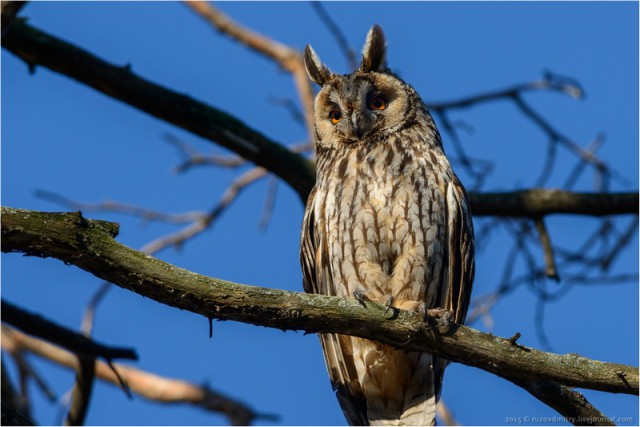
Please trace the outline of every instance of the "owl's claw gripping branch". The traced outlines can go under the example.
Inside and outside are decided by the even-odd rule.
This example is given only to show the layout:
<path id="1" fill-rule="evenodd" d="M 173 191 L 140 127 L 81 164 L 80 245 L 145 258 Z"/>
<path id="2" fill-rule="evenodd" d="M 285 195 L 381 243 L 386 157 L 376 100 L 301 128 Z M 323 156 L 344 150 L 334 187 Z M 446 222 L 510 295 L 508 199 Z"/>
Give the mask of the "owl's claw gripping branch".
<path id="1" fill-rule="evenodd" d="M 364 307 L 366 307 L 365 301 L 369 300 L 367 296 L 366 295 L 366 291 L 358 287 L 353 293 L 354 298 Z"/>
<path id="2" fill-rule="evenodd" d="M 392 306 L 394 299 L 392 295 L 389 295 L 386 301 L 385 306 L 386 309 L 384 313 L 385 315 L 393 308 Z"/>
<path id="3" fill-rule="evenodd" d="M 436 328 L 443 327 L 449 329 L 453 322 L 454 316 L 452 311 L 447 309 L 441 308 L 428 309 L 426 303 L 421 303 L 418 307 L 418 312 L 422 318 L 423 321 Z"/>
<path id="4" fill-rule="evenodd" d="M 452 311 L 450 310 L 439 308 L 434 309 L 430 309 L 425 311 L 427 316 L 425 320 L 431 323 L 433 322 L 435 327 L 438 328 L 442 326 L 446 329 L 449 329 L 453 321 L 454 316 Z"/>

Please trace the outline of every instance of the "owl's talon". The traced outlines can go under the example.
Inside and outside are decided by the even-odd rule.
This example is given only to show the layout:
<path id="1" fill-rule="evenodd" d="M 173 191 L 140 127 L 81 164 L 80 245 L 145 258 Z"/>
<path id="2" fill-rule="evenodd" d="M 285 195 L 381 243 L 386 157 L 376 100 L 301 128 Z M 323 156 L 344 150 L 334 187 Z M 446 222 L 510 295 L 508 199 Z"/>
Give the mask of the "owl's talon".
<path id="1" fill-rule="evenodd" d="M 450 328 L 451 324 L 453 321 L 453 311 L 441 308 L 434 309 L 427 310 L 428 316 L 432 318 L 436 317 L 435 324 L 436 327 L 444 326 L 446 329 Z"/>
<path id="2" fill-rule="evenodd" d="M 369 299 L 368 298 L 365 291 L 359 288 L 356 288 L 356 289 L 353 293 L 354 298 L 364 307 L 366 307 L 365 301 Z"/>
<path id="3" fill-rule="evenodd" d="M 387 299 L 385 305 L 385 309 L 386 307 L 384 314 L 386 315 L 392 307 L 393 301 L 394 299 L 392 295 L 389 295 Z"/>

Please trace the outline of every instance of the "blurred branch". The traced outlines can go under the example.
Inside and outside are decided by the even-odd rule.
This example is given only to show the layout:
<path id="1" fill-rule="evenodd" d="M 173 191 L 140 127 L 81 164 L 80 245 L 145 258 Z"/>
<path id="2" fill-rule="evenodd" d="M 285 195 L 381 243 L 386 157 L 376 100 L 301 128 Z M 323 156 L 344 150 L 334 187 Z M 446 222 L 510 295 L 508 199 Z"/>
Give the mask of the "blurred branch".
<path id="1" fill-rule="evenodd" d="M 249 170 L 236 179 L 225 192 L 219 202 L 205 215 L 178 231 L 156 239 L 144 245 L 141 251 L 148 254 L 156 253 L 160 250 L 170 246 L 174 246 L 178 247 L 188 240 L 208 229 L 219 216 L 223 214 L 226 210 L 237 198 L 240 192 L 256 181 L 266 176 L 269 173 L 263 168 L 257 167 Z"/>
<path id="2" fill-rule="evenodd" d="M 443 399 L 440 399 L 437 404 L 436 409 L 436 415 L 443 423 L 443 425 L 450 426 L 460 426 L 460 423 L 457 421 L 449 407 L 446 404 Z"/>
<path id="3" fill-rule="evenodd" d="M 68 76 L 105 94 L 137 108 L 151 115 L 189 131 L 197 135 L 220 144 L 259 166 L 263 166 L 287 182 L 305 200 L 313 185 L 315 178 L 315 171 L 313 163 L 264 136 L 229 114 L 187 96 L 157 85 L 134 74 L 129 65 L 122 67 L 115 66 L 83 50 L 43 32 L 17 19 L 1 42 L 3 46 L 28 64 L 32 72 L 38 64 Z"/>
<path id="4" fill-rule="evenodd" d="M 65 421 L 65 425 L 83 425 L 89 406 L 96 375 L 96 356 L 77 355 L 76 374 L 76 380 L 70 395 L 70 404 Z M 91 338 L 95 316 L 95 312 L 98 305 L 111 287 L 110 283 L 104 282 L 91 299 L 84 313 L 81 328 L 82 333 L 88 338 Z M 120 380 L 120 384 L 124 390 L 128 390 L 127 386 L 119 376 Z M 115 371 L 113 366 L 109 365 Z"/>
<path id="5" fill-rule="evenodd" d="M 341 28 L 338 26 L 324 7 L 323 3 L 319 1 L 312 1 L 310 4 L 322 22 L 327 28 L 329 34 L 333 36 L 338 46 L 342 52 L 347 62 L 348 66 L 351 71 L 356 70 L 358 65 L 355 51 L 350 47 L 344 34 Z"/>
<path id="6" fill-rule="evenodd" d="M 455 100 L 435 102 L 428 102 L 427 105 L 430 110 L 439 111 L 467 108 L 484 102 L 517 97 L 524 93 L 528 92 L 545 90 L 564 93 L 576 99 L 580 99 L 584 97 L 584 92 L 582 88 L 575 79 L 563 78 L 551 73 L 546 73 L 544 78 L 530 82 L 515 85 L 502 89 L 491 91 L 469 96 Z"/>
<path id="7" fill-rule="evenodd" d="M 5 0 L 1 0 L 1 18 L 2 38 L 9 29 L 11 25 L 14 21 L 19 11 L 26 5 L 27 1 Z"/>
<path id="8" fill-rule="evenodd" d="M 132 391 L 138 395 L 151 401 L 166 403 L 189 403 L 210 411 L 218 412 L 228 417 L 230 422 L 234 425 L 250 425 L 255 419 L 275 419 L 273 415 L 257 413 L 245 405 L 216 392 L 205 386 L 200 386 L 181 380 L 164 377 L 137 369 L 133 367 L 117 363 L 112 366 L 127 383 Z M 78 361 L 74 354 L 48 342 L 27 335 L 7 326 L 2 326 L 2 343 L 4 347 L 6 341 L 11 341 L 13 345 L 65 367 L 78 370 Z M 115 374 L 113 369 L 103 362 L 96 362 L 95 369 L 97 378 L 118 386 L 120 381 Z"/>
<path id="9" fill-rule="evenodd" d="M 73 332 L 42 317 L 28 312 L 2 300 L 1 307 L 2 321 L 11 324 L 27 333 L 44 338 L 50 341 L 66 348 L 78 354 L 104 358 L 109 361 L 118 358 L 137 360 L 137 356 L 134 350 L 126 348 L 109 347 L 94 341 L 80 334 Z M 112 238 L 104 229 L 98 226 L 96 229 L 100 230 L 104 237 Z M 32 254 L 31 250 L 26 252 Z M 79 256 L 76 252 L 75 256 Z"/>
<path id="10" fill-rule="evenodd" d="M 88 411 L 95 378 L 95 366 L 96 358 L 92 356 L 77 355 L 76 378 L 71 394 L 71 400 L 64 424 L 67 426 L 83 425 Z"/>
<path id="11" fill-rule="evenodd" d="M 596 408 L 588 402 L 582 394 L 571 389 L 563 385 L 551 382 L 534 381 L 526 384 L 516 383 L 542 402 L 559 412 L 567 421 L 576 426 L 609 426 L 616 425 L 612 421 Z"/>
<path id="12" fill-rule="evenodd" d="M 0 424 L 4 426 L 30 426 L 35 425 L 33 421 L 28 416 L 23 413 L 11 402 L 5 399 L 2 399 L 1 404 L 1 420 Z"/>
<path id="13" fill-rule="evenodd" d="M 473 192 L 469 194 L 473 216 L 524 217 L 534 218 L 552 214 L 567 214 L 596 216 L 629 214 L 638 215 L 638 206 L 639 201 L 638 192 L 616 193 L 577 193 L 559 190 L 531 189 L 521 191 L 486 193 L 477 193 Z"/>
<path id="14" fill-rule="evenodd" d="M 271 59 L 293 75 L 294 80 L 304 112 L 305 121 L 309 135 L 313 135 L 314 127 L 314 99 L 312 87 L 307 75 L 302 55 L 299 51 L 267 37 L 237 23 L 209 2 L 187 0 L 183 2 L 197 13 L 218 31 L 245 45 L 251 49 Z"/>
<path id="15" fill-rule="evenodd" d="M 364 307 L 354 299 L 315 295 L 237 284 L 200 275 L 171 265 L 118 243 L 98 222 L 78 218 L 78 213 L 55 214 L 2 207 L 2 251 L 23 253 L 43 257 L 54 257 L 77 266 L 103 279 L 164 304 L 220 320 L 233 320 L 251 324 L 282 329 L 304 330 L 309 333 L 328 332 L 341 333 L 370 339 L 402 349 L 429 353 L 482 369 L 514 382 L 551 381 L 571 387 L 580 387 L 616 393 L 638 394 L 638 368 L 592 360 L 574 354 L 561 355 L 544 352 L 460 325 L 452 325 L 443 332 L 422 321 L 420 314 L 397 310 L 390 317 L 385 307 L 370 302 Z"/>
<path id="16" fill-rule="evenodd" d="M 610 168 L 596 156 L 595 152 L 604 139 L 600 134 L 590 146 L 584 148 L 563 134 L 524 100 L 524 95 L 528 92 L 543 90 L 547 91 L 564 93 L 579 100 L 584 97 L 584 91 L 577 80 L 569 77 L 563 76 L 547 71 L 542 78 L 531 82 L 510 86 L 506 88 L 469 96 L 457 100 L 427 103 L 430 109 L 440 120 L 444 129 L 450 136 L 451 142 L 457 154 L 462 167 L 475 180 L 467 186 L 473 189 L 481 188 L 485 179 L 492 167 L 490 163 L 476 159 L 472 162 L 461 143 L 458 133 L 449 118 L 449 112 L 458 109 L 462 109 L 496 100 L 504 100 L 511 101 L 523 116 L 540 129 L 548 138 L 545 160 L 535 186 L 542 187 L 547 183 L 554 169 L 558 146 L 563 146 L 576 156 L 579 161 L 567 180 L 566 190 L 570 188 L 588 164 L 593 167 L 596 179 L 595 192 L 607 191 L 609 178 L 613 177 L 627 185 L 629 181 L 616 171 Z"/>
<path id="17" fill-rule="evenodd" d="M 535 225 L 539 235 L 541 244 L 544 252 L 545 268 L 545 273 L 548 277 L 558 281 L 560 280 L 556 266 L 555 258 L 551 241 L 548 231 L 543 218 L 534 218 Z"/>
<path id="18" fill-rule="evenodd" d="M 109 212 L 127 214 L 135 217 L 139 217 L 146 221 L 154 221 L 176 224 L 189 223 L 202 217 L 204 213 L 195 211 L 178 214 L 170 214 L 143 208 L 125 203 L 108 200 L 96 203 L 78 202 L 59 194 L 44 190 L 35 190 L 35 196 L 44 200 L 48 200 L 65 207 L 69 209 L 80 210 L 86 212 Z"/>

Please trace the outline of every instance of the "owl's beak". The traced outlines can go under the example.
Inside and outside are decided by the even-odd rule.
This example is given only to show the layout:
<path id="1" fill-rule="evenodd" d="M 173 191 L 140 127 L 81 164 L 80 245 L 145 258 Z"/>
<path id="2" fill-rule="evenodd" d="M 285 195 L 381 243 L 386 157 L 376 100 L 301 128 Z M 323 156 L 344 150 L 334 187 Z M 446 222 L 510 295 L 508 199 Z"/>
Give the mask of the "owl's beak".
<path id="1" fill-rule="evenodd" d="M 351 128 L 353 135 L 357 137 L 357 138 L 361 138 L 362 137 L 364 132 L 360 115 L 357 111 L 353 111 L 350 116 L 350 120 Z"/>

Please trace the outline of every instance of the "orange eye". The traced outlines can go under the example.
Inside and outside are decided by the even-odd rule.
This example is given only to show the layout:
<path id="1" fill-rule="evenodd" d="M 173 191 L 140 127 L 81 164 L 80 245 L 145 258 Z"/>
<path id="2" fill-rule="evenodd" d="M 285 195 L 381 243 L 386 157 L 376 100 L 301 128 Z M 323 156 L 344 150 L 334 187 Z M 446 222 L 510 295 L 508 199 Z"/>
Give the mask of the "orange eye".
<path id="1" fill-rule="evenodd" d="M 331 121 L 333 124 L 337 124 L 342 118 L 342 115 L 340 111 L 338 110 L 331 110 L 329 114 L 329 117 Z"/>
<path id="2" fill-rule="evenodd" d="M 381 96 L 375 96 L 370 99 L 368 106 L 371 110 L 384 110 L 386 107 L 386 103 L 385 99 Z"/>

